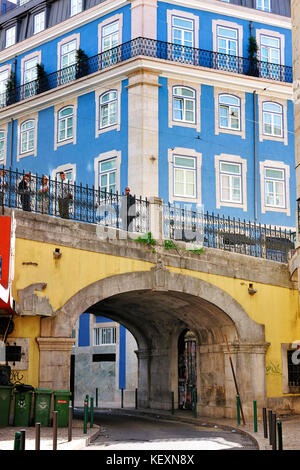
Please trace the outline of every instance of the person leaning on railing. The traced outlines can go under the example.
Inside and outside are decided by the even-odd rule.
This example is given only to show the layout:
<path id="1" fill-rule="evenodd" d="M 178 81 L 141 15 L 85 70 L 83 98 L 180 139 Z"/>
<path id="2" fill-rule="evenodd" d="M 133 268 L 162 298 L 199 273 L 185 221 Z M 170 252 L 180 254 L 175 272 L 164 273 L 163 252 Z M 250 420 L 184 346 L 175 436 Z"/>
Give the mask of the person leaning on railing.
<path id="1" fill-rule="evenodd" d="M 30 198 L 31 200 L 31 189 L 30 185 L 31 175 L 30 173 L 26 173 L 23 177 L 18 186 L 18 195 L 19 193 L 21 199 L 22 209 L 25 211 L 31 211 Z"/>
<path id="2" fill-rule="evenodd" d="M 49 189 L 48 178 L 45 174 L 41 179 L 41 185 L 39 188 L 37 196 L 38 204 L 38 212 L 39 212 L 43 214 L 48 214 L 49 212 Z"/>

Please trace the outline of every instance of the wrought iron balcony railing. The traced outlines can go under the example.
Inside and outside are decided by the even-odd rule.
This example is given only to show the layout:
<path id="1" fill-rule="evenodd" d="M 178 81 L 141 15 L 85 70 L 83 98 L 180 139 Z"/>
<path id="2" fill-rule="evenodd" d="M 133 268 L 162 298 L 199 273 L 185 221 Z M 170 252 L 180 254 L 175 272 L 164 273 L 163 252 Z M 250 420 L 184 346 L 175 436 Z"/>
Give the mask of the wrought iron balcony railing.
<path id="1" fill-rule="evenodd" d="M 289 83 L 293 83 L 293 74 L 292 67 L 235 56 L 211 51 L 173 44 L 148 38 L 139 37 L 99 54 L 81 61 L 75 64 L 44 76 L 28 83 L 18 86 L 4 93 L 0 94 L 0 108 L 19 102 L 25 99 L 38 94 L 58 87 L 67 83 L 71 83 L 80 78 L 105 69 L 116 64 L 124 62 L 132 58 L 140 56 L 150 57 L 183 64 L 256 77 L 264 78 L 270 80 Z"/>
<path id="2" fill-rule="evenodd" d="M 0 210 L 6 207 L 89 223 L 96 224 L 103 234 L 103 227 L 117 228 L 129 232 L 147 234 L 155 228 L 150 225 L 150 204 L 148 200 L 133 196 L 129 204 L 127 197 L 117 193 L 109 192 L 92 187 L 49 179 L 43 187 L 42 178 L 37 175 L 26 176 L 26 174 L 0 167 Z M 289 254 L 293 254 L 294 246 L 294 232 L 251 222 L 242 221 L 234 218 L 211 214 L 178 205 L 164 204 L 161 212 L 164 239 L 187 242 L 189 249 L 196 249 L 200 246 L 209 247 L 272 260 L 283 263 L 287 262 Z"/>

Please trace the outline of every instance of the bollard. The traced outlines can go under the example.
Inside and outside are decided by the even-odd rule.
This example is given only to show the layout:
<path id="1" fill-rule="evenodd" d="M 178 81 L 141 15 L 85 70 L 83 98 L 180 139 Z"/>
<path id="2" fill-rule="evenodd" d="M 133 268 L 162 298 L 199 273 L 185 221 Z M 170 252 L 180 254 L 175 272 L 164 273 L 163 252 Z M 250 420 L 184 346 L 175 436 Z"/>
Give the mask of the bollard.
<path id="1" fill-rule="evenodd" d="M 277 444 L 277 434 L 276 423 L 277 419 L 276 417 L 276 413 L 273 413 L 272 416 L 272 450 L 276 450 Z"/>
<path id="2" fill-rule="evenodd" d="M 138 400 L 137 402 L 138 396 L 138 390 L 136 387 L 135 392 L 135 409 L 139 408 L 138 407 Z"/>
<path id="3" fill-rule="evenodd" d="M 20 431 L 21 435 L 20 444 L 20 450 L 25 450 L 25 438 L 26 432 L 24 429 Z"/>
<path id="4" fill-rule="evenodd" d="M 254 423 L 254 432 L 257 432 L 257 404 L 255 399 L 253 402 L 253 407 Z"/>
<path id="5" fill-rule="evenodd" d="M 87 434 L 87 430 L 88 416 L 88 404 L 86 400 L 85 399 L 84 406 L 84 426 L 83 433 L 86 434 Z"/>
<path id="6" fill-rule="evenodd" d="M 69 442 L 72 441 L 72 423 L 73 411 L 71 403 L 69 406 L 68 413 L 68 440 Z"/>
<path id="7" fill-rule="evenodd" d="M 267 438 L 268 437 L 267 422 L 267 415 L 266 408 L 263 408 L 263 424 L 264 434 L 264 438 Z"/>
<path id="8" fill-rule="evenodd" d="M 15 434 L 14 443 L 14 450 L 20 450 L 21 433 L 20 432 L 16 432 Z"/>
<path id="9" fill-rule="evenodd" d="M 197 415 L 197 391 L 194 391 L 193 394 L 193 408 L 194 416 L 196 419 Z"/>
<path id="10" fill-rule="evenodd" d="M 98 388 L 96 388 L 96 400 L 95 405 L 97 409 L 98 407 Z"/>
<path id="11" fill-rule="evenodd" d="M 40 423 L 35 423 L 35 450 L 40 450 Z"/>
<path id="12" fill-rule="evenodd" d="M 94 399 L 92 396 L 90 399 L 90 428 L 93 428 L 94 414 Z"/>
<path id="13" fill-rule="evenodd" d="M 280 420 L 278 420 L 277 423 L 278 440 L 278 450 L 283 450 L 282 433 L 282 424 Z"/>
<path id="14" fill-rule="evenodd" d="M 57 419 L 58 415 L 58 411 L 54 411 L 52 412 L 53 414 L 53 450 L 57 450 L 57 431 L 58 423 Z"/>
<path id="15" fill-rule="evenodd" d="M 273 441 L 272 440 L 272 429 L 273 431 L 272 426 L 272 410 L 268 410 L 268 416 L 269 432 L 269 444 L 271 445 Z"/>
<path id="16" fill-rule="evenodd" d="M 121 408 L 123 408 L 124 402 L 124 390 L 122 387 L 121 392 Z"/>
<path id="17" fill-rule="evenodd" d="M 236 395 L 237 412 L 237 424 L 240 425 L 240 402 L 239 395 Z"/>

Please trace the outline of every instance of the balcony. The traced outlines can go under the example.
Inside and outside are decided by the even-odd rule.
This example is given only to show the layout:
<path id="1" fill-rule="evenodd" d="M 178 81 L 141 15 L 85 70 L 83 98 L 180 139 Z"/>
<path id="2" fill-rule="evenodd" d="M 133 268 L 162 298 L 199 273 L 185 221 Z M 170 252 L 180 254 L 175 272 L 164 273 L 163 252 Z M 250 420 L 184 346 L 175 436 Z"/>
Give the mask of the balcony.
<path id="1" fill-rule="evenodd" d="M 128 207 L 126 196 L 74 183 L 48 179 L 47 190 L 41 194 L 41 178 L 37 175 L 31 175 L 26 191 L 20 183 L 24 178 L 25 174 L 0 167 L 0 172 L 5 171 L 5 178 L 0 187 L 0 211 L 4 214 L 4 207 L 42 214 L 46 216 L 59 217 L 96 225 L 99 234 L 105 235 L 110 233 L 114 239 L 118 229 L 124 234 L 118 238 L 125 238 L 131 232 L 130 238 L 136 239 L 139 235 L 146 244 L 152 240 L 151 232 L 156 237 L 168 242 L 170 247 L 176 249 L 177 243 L 184 249 L 198 252 L 203 246 L 283 263 L 287 263 L 294 250 L 294 232 L 271 226 L 267 226 L 262 224 L 209 213 L 202 210 L 193 208 L 189 205 L 185 207 L 175 204 L 164 203 L 159 197 L 149 200 L 134 196 L 132 204 Z M 62 210 L 61 199 L 68 197 L 68 205 L 67 216 Z"/>
<path id="2" fill-rule="evenodd" d="M 102 53 L 80 61 L 75 64 L 44 76 L 24 85 L 17 86 L 4 93 L 0 94 L 0 108 L 3 108 L 44 92 L 54 89 L 66 84 L 71 83 L 81 78 L 106 69 L 110 67 L 136 57 L 145 57 L 164 60 L 174 63 L 183 64 L 198 68 L 204 68 L 224 72 L 230 72 L 239 75 L 255 77 L 278 82 L 293 83 L 293 71 L 292 67 L 238 57 L 210 51 L 177 45 L 161 41 L 139 37 Z"/>

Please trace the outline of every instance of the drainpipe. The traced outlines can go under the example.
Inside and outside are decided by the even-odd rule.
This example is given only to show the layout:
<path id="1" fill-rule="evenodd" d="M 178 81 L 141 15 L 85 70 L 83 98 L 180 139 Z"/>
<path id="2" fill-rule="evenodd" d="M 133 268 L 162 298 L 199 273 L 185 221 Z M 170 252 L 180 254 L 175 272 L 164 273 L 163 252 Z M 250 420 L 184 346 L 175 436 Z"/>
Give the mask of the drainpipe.
<path id="1" fill-rule="evenodd" d="M 11 128 L 10 145 L 10 152 L 9 167 L 11 170 L 12 165 L 12 161 L 13 147 L 13 129 L 14 121 L 12 117 L 10 121 L 11 123 Z"/>
<path id="2" fill-rule="evenodd" d="M 255 222 L 257 219 L 257 112 L 256 97 L 257 95 L 255 90 L 253 93 L 253 97 L 254 117 L 254 202 L 255 218 Z"/>

